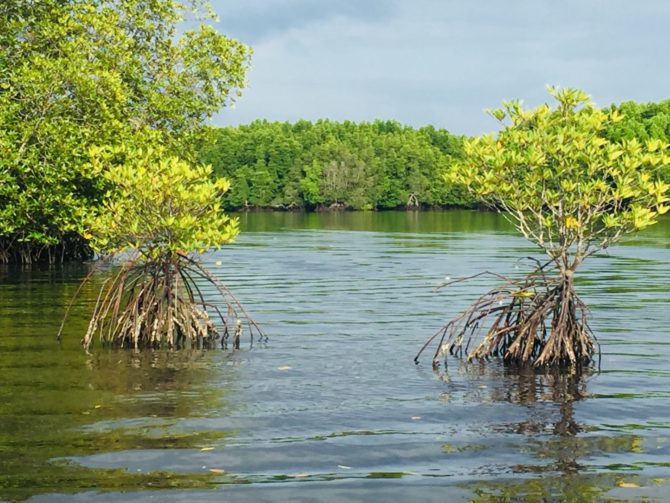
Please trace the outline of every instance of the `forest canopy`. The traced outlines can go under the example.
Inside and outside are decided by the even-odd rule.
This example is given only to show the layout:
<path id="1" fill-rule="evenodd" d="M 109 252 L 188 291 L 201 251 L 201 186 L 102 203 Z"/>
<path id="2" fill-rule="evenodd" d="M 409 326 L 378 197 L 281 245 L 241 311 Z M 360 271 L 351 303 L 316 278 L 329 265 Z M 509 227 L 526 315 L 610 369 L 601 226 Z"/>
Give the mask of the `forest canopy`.
<path id="1" fill-rule="evenodd" d="M 202 161 L 213 166 L 215 175 L 229 178 L 233 188 L 225 195 L 224 204 L 227 209 L 260 208 L 293 209 L 390 209 L 404 207 L 472 207 L 478 204 L 471 194 L 445 180 L 442 175 L 462 158 L 464 137 L 430 126 L 414 128 L 391 121 L 379 120 L 367 123 L 337 122 L 326 120 L 311 122 L 303 120 L 294 123 L 259 121 L 246 125 L 216 128 L 212 136 L 215 142 L 205 145 L 201 152 Z M 610 125 L 602 134 L 611 141 L 638 139 L 644 141 L 657 138 L 666 144 L 670 142 L 670 100 L 657 103 L 641 104 L 631 101 L 607 108 L 617 110 L 624 118 Z M 670 171 L 661 174 L 666 181 L 670 181 Z"/>
<path id="2" fill-rule="evenodd" d="M 205 147 L 202 152 L 202 160 L 214 167 L 215 174 L 230 179 L 233 188 L 224 201 L 227 208 L 257 207 L 291 209 L 345 208 L 354 209 L 388 209 L 409 206 L 469 206 L 472 202 L 462 189 L 451 186 L 440 176 L 462 153 L 462 138 L 431 126 L 416 129 L 391 121 L 376 121 L 367 123 L 337 122 L 322 120 L 313 123 L 304 120 L 293 123 L 256 121 L 248 125 L 216 129 L 216 143 Z"/>

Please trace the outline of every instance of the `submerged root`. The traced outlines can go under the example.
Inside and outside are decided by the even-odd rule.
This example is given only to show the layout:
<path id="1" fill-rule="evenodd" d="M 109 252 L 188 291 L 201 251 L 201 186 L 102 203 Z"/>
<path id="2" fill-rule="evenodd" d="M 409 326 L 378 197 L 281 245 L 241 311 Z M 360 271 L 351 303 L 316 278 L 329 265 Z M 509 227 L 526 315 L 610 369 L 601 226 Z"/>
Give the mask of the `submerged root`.
<path id="1" fill-rule="evenodd" d="M 243 326 L 247 327 L 252 343 L 255 334 L 262 339 L 266 336 L 228 289 L 197 262 L 185 255 L 178 254 L 168 259 L 148 261 L 133 260 L 128 262 L 113 276 L 105 281 L 99 293 L 82 345 L 87 349 L 91 346 L 96 335 L 103 344 L 123 348 L 155 348 L 212 347 L 219 338 L 222 347 L 227 348 L 229 336 L 233 335 L 233 348 L 239 348 Z M 225 301 L 225 313 L 215 304 L 207 302 L 202 289 L 204 285 L 213 286 Z M 223 331 L 220 335 L 215 322 L 216 317 L 221 323 Z M 215 313 L 215 318 L 210 317 L 210 312 Z"/>
<path id="2" fill-rule="evenodd" d="M 597 341 L 587 322 L 587 307 L 577 295 L 574 288 L 572 271 L 564 271 L 550 276 L 545 273 L 546 264 L 539 267 L 520 281 L 494 274 L 505 282 L 480 297 L 469 307 L 435 333 L 426 343 L 414 359 L 416 363 L 424 350 L 439 338 L 432 362 L 437 367 L 441 359 L 449 355 L 464 357 L 469 361 L 500 357 L 505 363 L 521 366 L 548 367 L 579 367 L 594 364 L 594 355 L 598 352 Z"/>

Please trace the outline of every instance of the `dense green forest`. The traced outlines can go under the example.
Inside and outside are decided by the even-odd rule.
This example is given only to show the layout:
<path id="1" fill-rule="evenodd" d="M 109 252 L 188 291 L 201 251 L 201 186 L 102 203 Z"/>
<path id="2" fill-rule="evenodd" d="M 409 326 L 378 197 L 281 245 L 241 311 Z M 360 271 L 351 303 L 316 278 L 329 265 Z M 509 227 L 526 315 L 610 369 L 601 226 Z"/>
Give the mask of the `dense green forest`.
<path id="1" fill-rule="evenodd" d="M 293 123 L 258 121 L 242 126 L 216 129 L 216 143 L 203 149 L 202 160 L 213 165 L 216 175 L 230 178 L 233 188 L 225 201 L 229 208 L 257 207 L 278 208 L 322 208 L 383 209 L 417 205 L 440 206 L 465 206 L 471 204 L 469 197 L 460 190 L 451 186 L 440 176 L 454 159 L 462 155 L 462 138 L 431 126 L 415 129 L 390 121 L 377 121 L 369 123 L 337 122 L 322 120 L 316 122 L 300 121 Z"/>
<path id="2" fill-rule="evenodd" d="M 337 122 L 321 120 L 314 123 L 302 120 L 295 123 L 256 121 L 248 125 L 220 128 L 214 131 L 215 143 L 207 144 L 201 151 L 202 161 L 213 165 L 216 175 L 229 178 L 233 185 L 225 200 L 226 208 L 233 209 L 254 207 L 285 209 L 389 209 L 409 206 L 470 207 L 476 204 L 470 195 L 444 180 L 442 176 L 450 164 L 462 157 L 463 137 L 429 126 L 416 129 L 391 121 L 376 121 L 369 123 Z M 624 116 L 623 120 L 613 124 L 607 129 L 606 136 L 611 140 L 629 139 L 670 141 L 670 99 L 659 103 L 641 104 L 628 101 L 616 107 Z M 670 181 L 670 174 L 666 170 L 665 179 Z"/>
<path id="3" fill-rule="evenodd" d="M 0 262 L 18 262 L 80 260 L 93 256 L 88 234 L 92 218 L 106 199 L 109 183 L 91 169 L 91 152 L 102 147 L 145 148 L 160 145 L 167 154 L 194 161 L 203 134 L 205 120 L 233 101 L 244 84 L 251 49 L 204 24 L 186 32 L 176 30 L 184 16 L 192 16 L 191 6 L 199 11 L 203 1 L 152 0 L 82 0 L 78 1 L 42 0 L 34 3 L 23 0 L 0 1 Z"/>
<path id="4" fill-rule="evenodd" d="M 670 142 L 670 99 L 657 103 L 642 104 L 632 101 L 624 102 L 616 107 L 623 116 L 623 120 L 609 126 L 607 133 L 608 138 L 612 140 L 631 139 L 636 138 L 641 141 L 645 141 L 651 139 L 658 139 L 666 142 Z"/>

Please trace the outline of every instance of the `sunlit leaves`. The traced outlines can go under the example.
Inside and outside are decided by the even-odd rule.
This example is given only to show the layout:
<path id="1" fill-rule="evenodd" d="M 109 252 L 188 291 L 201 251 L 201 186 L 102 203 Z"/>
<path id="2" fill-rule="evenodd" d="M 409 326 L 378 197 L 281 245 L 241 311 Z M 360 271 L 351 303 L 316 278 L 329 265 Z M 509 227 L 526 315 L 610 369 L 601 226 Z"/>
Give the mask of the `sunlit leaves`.
<path id="1" fill-rule="evenodd" d="M 446 179 L 465 186 L 477 197 L 507 211 L 516 221 L 520 231 L 547 251 L 551 257 L 561 256 L 567 268 L 570 256 L 577 264 L 585 256 L 614 242 L 627 232 L 642 229 L 655 223 L 659 214 L 667 213 L 670 186 L 660 178 L 660 172 L 668 166 L 668 144 L 658 139 L 639 141 L 635 138 L 613 141 L 605 137 L 606 128 L 623 119 L 619 110 L 598 110 L 581 90 L 548 88 L 557 103 L 553 111 L 547 104 L 526 111 L 517 100 L 505 103 L 503 111 L 491 112 L 498 120 L 509 119 L 510 124 L 495 137 L 489 135 L 470 139 L 465 144 L 466 160 L 452 167 Z"/>
<path id="2" fill-rule="evenodd" d="M 139 250 L 147 259 L 166 257 L 176 253 L 203 252 L 232 241 L 239 232 L 238 222 L 224 214 L 220 204 L 221 198 L 231 185 L 224 179 L 211 182 L 211 167 L 192 164 L 171 156 L 162 149 L 131 150 L 124 148 L 92 149 L 89 169 L 108 183 L 107 199 L 102 208 L 88 219 L 91 244 L 98 252 L 115 253 L 131 249 Z"/>
<path id="3" fill-rule="evenodd" d="M 45 0 L 34 2 L 6 0 L 0 20 L 0 196 L 0 240 L 25 244 L 39 251 L 46 244 L 58 243 L 67 234 L 82 236 L 86 230 L 84 217 L 102 201 L 104 182 L 87 170 L 88 148 L 97 145 L 145 145 L 158 142 L 170 150 L 170 154 L 192 160 L 204 134 L 203 122 L 222 107 L 232 103 L 243 86 L 250 55 L 249 48 L 216 32 L 211 26 L 203 25 L 179 35 L 177 26 L 194 6 L 201 12 L 207 13 L 206 2 L 199 0 L 79 0 L 75 1 Z"/>

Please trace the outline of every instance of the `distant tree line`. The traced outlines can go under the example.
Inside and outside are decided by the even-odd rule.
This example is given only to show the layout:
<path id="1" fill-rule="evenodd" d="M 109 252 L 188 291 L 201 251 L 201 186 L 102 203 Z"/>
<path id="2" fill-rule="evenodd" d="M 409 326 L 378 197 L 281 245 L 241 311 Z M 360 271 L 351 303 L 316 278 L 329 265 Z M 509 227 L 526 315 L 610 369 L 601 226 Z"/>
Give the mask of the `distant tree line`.
<path id="1" fill-rule="evenodd" d="M 653 139 L 658 139 L 664 142 L 670 142 L 670 99 L 657 103 L 642 104 L 632 101 L 626 101 L 615 107 L 623 116 L 623 120 L 610 125 L 607 130 L 606 136 L 612 140 L 631 139 L 635 138 L 641 141 L 645 141 Z"/>
<path id="2" fill-rule="evenodd" d="M 379 121 L 360 123 L 320 120 L 314 123 L 302 120 L 295 123 L 256 121 L 248 125 L 221 128 L 215 131 L 216 143 L 202 148 L 202 161 L 213 165 L 215 174 L 231 179 L 233 189 L 226 195 L 225 206 L 236 209 L 248 207 L 298 209 L 342 208 L 359 209 L 386 209 L 410 206 L 471 206 L 473 200 L 462 190 L 445 181 L 441 175 L 454 160 L 461 157 L 463 137 L 452 135 L 448 131 L 428 126 L 416 129 L 391 121 Z"/>
<path id="3" fill-rule="evenodd" d="M 228 209 L 257 208 L 296 209 L 389 209 L 407 207 L 472 207 L 477 204 L 472 196 L 443 178 L 443 173 L 463 156 L 463 137 L 429 126 L 416 129 L 393 121 L 377 121 L 360 123 L 323 120 L 312 122 L 302 120 L 294 123 L 259 121 L 235 127 L 217 128 L 212 136 L 216 142 L 207 144 L 201 150 L 202 161 L 212 165 L 216 176 L 228 178 L 232 183 L 232 190 L 226 194 L 224 204 Z M 623 120 L 612 124 L 606 129 L 605 136 L 610 140 L 637 139 L 643 142 L 654 138 L 670 143 L 670 99 L 659 103 L 641 104 L 630 101 L 614 107 L 624 116 Z M 664 178 L 670 182 L 670 172 L 665 171 Z"/>

